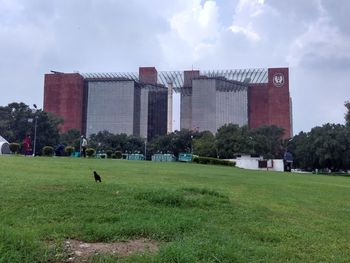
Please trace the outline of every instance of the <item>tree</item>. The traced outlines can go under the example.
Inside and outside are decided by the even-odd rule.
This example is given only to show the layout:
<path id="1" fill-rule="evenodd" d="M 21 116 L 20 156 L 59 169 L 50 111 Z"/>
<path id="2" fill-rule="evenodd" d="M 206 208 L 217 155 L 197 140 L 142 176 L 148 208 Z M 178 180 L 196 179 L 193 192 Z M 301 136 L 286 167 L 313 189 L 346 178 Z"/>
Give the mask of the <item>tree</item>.
<path id="1" fill-rule="evenodd" d="M 350 101 L 346 101 L 345 104 L 344 104 L 347 110 L 346 115 L 345 113 L 345 118 L 346 126 L 349 127 L 350 127 Z"/>
<path id="2" fill-rule="evenodd" d="M 80 147 L 80 138 L 81 134 L 79 130 L 73 129 L 71 129 L 66 132 L 61 134 L 60 135 L 60 143 L 61 143 L 67 146 L 73 146 L 76 151 L 79 151 Z"/>
<path id="3" fill-rule="evenodd" d="M 215 136 L 209 131 L 205 131 L 198 133 L 193 140 L 193 153 L 200 156 L 209 157 L 217 157 L 217 152 L 215 142 Z"/>
<path id="4" fill-rule="evenodd" d="M 59 135 L 59 125 L 63 123 L 63 119 L 57 118 L 54 114 L 50 113 L 44 112 L 40 109 L 36 114 L 37 117 L 38 115 L 37 124 L 37 132 L 36 151 L 35 155 L 40 153 L 42 148 L 47 145 L 50 146 L 54 146 L 58 144 L 60 136 Z M 31 133 L 32 135 L 33 140 L 34 138 L 34 127 L 32 127 Z"/>
<path id="5" fill-rule="evenodd" d="M 316 157 L 313 153 L 312 145 L 311 143 L 310 136 L 309 134 L 304 132 L 300 132 L 299 134 L 294 136 L 287 144 L 287 147 L 288 151 L 292 153 L 293 157 L 293 165 L 296 167 L 306 170 L 310 171 L 313 170 L 318 161 Z"/>
<path id="6" fill-rule="evenodd" d="M 349 132 L 344 125 L 336 124 L 331 124 L 327 123 L 321 127 L 316 127 L 311 130 L 310 135 L 310 139 L 313 147 L 312 150 L 313 150 L 318 162 L 316 165 L 321 168 L 327 168 L 332 171 L 336 171 L 348 168 L 348 163 L 350 158 L 349 139 Z"/>
<path id="7" fill-rule="evenodd" d="M 283 146 L 283 134 L 284 130 L 280 127 L 273 125 L 269 126 L 265 125 L 248 131 L 250 136 L 254 142 L 254 147 L 257 154 L 264 156 L 264 158 L 269 159 L 278 158 L 282 158 L 284 150 L 282 144 Z"/>
<path id="8" fill-rule="evenodd" d="M 218 153 L 219 157 L 222 158 L 227 159 L 235 157 L 235 155 L 243 153 L 249 153 L 251 148 L 249 138 L 248 129 L 246 126 L 240 127 L 236 124 L 226 124 L 219 128 L 216 137 L 216 146 Z"/>
<path id="9" fill-rule="evenodd" d="M 300 133 L 293 138 L 289 144 L 288 148 L 294 156 L 295 166 L 306 170 L 322 169 L 326 168 L 332 171 L 346 170 L 350 168 L 350 130 L 343 125 L 337 124 L 331 124 L 327 123 L 321 127 L 315 127 L 308 133 Z"/>
<path id="10" fill-rule="evenodd" d="M 132 135 L 120 134 L 113 134 L 108 131 L 101 131 L 96 134 L 92 134 L 89 138 L 89 147 L 93 147 L 98 151 L 110 151 L 108 150 L 133 153 L 136 152 L 144 152 L 144 139 Z"/>
<path id="11" fill-rule="evenodd" d="M 41 149 L 47 145 L 55 146 L 59 141 L 59 126 L 63 121 L 62 119 L 58 118 L 52 114 L 39 110 L 34 111 L 27 105 L 23 103 L 11 103 L 6 106 L 0 108 L 0 134 L 9 141 L 20 143 L 22 142 L 26 134 L 30 135 L 32 139 L 32 143 L 34 144 L 35 123 L 35 119 L 37 120 L 36 145 L 36 154 L 41 154 Z"/>
<path id="12" fill-rule="evenodd" d="M 149 147 L 149 154 L 153 154 L 162 152 L 163 153 L 171 153 L 178 157 L 179 153 L 183 152 L 187 153 L 191 152 L 193 145 L 192 146 L 193 140 L 198 134 L 194 132 L 186 129 L 182 129 L 184 130 L 174 132 L 163 136 L 159 136 L 155 138 L 150 142 Z"/>
<path id="13" fill-rule="evenodd" d="M 21 103 L 11 103 L 7 105 L 9 106 L 0 107 L 0 134 L 10 142 L 16 142 L 20 143 L 24 139 L 25 135 L 30 133 L 32 124 L 27 121 L 34 118 L 32 112 L 28 105 Z"/>

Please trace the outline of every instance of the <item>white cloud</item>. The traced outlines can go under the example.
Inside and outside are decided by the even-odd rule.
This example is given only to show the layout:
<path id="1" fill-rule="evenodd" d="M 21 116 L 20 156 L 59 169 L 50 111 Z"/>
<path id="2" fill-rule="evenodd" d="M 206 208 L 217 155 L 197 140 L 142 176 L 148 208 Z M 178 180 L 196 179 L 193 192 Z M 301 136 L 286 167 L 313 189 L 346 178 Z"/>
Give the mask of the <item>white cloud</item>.
<path id="1" fill-rule="evenodd" d="M 234 16 L 233 23 L 228 29 L 235 34 L 243 34 L 249 41 L 255 42 L 259 41 L 261 38 L 258 32 L 254 28 L 254 21 L 260 16 L 264 13 L 266 8 L 264 4 L 264 0 L 240 0 L 235 8 L 235 12 Z"/>
<path id="2" fill-rule="evenodd" d="M 172 16 L 168 19 L 170 27 L 169 31 L 158 36 L 159 42 L 162 48 L 162 52 L 164 59 L 164 63 L 167 68 L 174 68 L 178 67 L 187 68 L 192 66 L 201 58 L 212 54 L 220 38 L 221 32 L 223 28 L 219 21 L 219 11 L 216 2 L 211 0 L 202 3 L 201 0 L 193 0 L 189 1 L 186 1 L 182 8 L 174 12 Z"/>
<path id="3" fill-rule="evenodd" d="M 259 15 L 263 13 L 264 9 L 264 0 L 240 0 L 236 8 L 236 13 L 246 13 L 251 17 L 259 16 Z"/>
<path id="4" fill-rule="evenodd" d="M 255 32 L 251 29 L 251 25 L 250 23 L 247 27 L 243 27 L 235 25 L 233 25 L 230 27 L 228 28 L 234 33 L 241 33 L 246 36 L 249 40 L 254 41 L 258 41 L 260 40 L 260 36 Z"/>
<path id="5" fill-rule="evenodd" d="M 199 46 L 213 42 L 217 39 L 219 31 L 218 13 L 218 9 L 215 1 L 207 1 L 202 5 L 200 0 L 193 0 L 195 1 L 190 1 L 188 6 L 183 10 L 178 13 L 173 15 L 170 19 L 170 24 L 172 29 L 177 33 L 178 37 L 187 43 L 191 46 L 191 48 L 195 49 Z"/>
<path id="6" fill-rule="evenodd" d="M 320 1 L 317 1 L 320 14 L 319 18 L 314 22 L 308 25 L 306 31 L 297 37 L 290 46 L 287 60 L 290 66 L 298 66 L 302 61 L 308 57 L 312 57 L 316 58 L 320 61 L 322 60 L 350 59 L 350 37 L 342 33 L 339 28 L 332 24 L 331 19 L 322 5 Z"/>

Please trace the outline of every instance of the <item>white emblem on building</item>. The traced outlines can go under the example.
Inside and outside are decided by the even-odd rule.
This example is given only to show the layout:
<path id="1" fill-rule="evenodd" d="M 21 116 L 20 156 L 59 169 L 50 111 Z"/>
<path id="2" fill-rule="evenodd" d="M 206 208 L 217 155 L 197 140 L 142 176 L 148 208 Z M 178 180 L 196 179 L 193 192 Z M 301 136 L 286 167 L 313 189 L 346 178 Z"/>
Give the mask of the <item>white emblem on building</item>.
<path id="1" fill-rule="evenodd" d="M 273 83 L 276 87 L 280 87 L 283 86 L 284 82 L 284 75 L 282 73 L 278 73 L 274 75 L 273 78 Z"/>

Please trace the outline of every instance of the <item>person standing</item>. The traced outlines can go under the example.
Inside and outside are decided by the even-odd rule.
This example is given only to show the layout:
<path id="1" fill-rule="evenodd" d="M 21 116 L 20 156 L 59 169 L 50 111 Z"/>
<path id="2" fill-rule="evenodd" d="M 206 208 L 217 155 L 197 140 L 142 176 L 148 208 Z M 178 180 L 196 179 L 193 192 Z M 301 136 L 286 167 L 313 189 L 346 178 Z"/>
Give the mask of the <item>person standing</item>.
<path id="1" fill-rule="evenodd" d="M 30 155 L 31 153 L 31 139 L 29 135 L 26 135 L 24 140 L 23 143 L 23 152 L 25 156 Z"/>
<path id="2" fill-rule="evenodd" d="M 82 154 L 81 154 L 85 159 L 86 155 L 86 153 L 87 143 L 88 145 L 87 140 L 85 136 L 82 136 L 81 145 L 82 150 Z"/>

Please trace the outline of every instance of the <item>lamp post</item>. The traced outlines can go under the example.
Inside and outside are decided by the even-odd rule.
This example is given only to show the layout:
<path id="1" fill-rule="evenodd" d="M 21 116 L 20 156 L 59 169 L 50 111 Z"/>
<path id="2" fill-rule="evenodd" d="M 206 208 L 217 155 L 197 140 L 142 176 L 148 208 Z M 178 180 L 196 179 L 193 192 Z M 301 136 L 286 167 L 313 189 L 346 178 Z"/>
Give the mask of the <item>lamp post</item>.
<path id="1" fill-rule="evenodd" d="M 191 135 L 191 154 L 193 154 L 193 135 Z"/>
<path id="2" fill-rule="evenodd" d="M 34 136 L 34 143 L 33 152 L 33 156 L 35 156 L 36 152 L 36 144 L 37 128 L 37 121 L 38 117 L 36 113 L 37 111 L 37 105 L 35 104 L 33 104 L 34 109 L 35 108 L 34 112 L 35 116 Z"/>
<path id="3" fill-rule="evenodd" d="M 144 157 L 146 161 L 147 159 L 147 140 L 145 140 L 144 143 L 144 150 L 145 156 Z"/>

